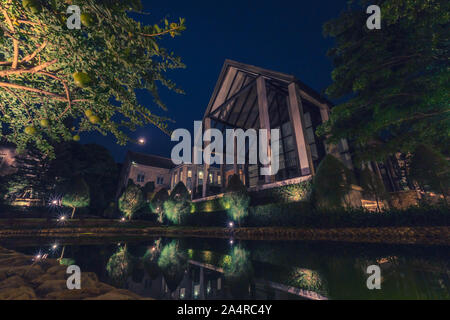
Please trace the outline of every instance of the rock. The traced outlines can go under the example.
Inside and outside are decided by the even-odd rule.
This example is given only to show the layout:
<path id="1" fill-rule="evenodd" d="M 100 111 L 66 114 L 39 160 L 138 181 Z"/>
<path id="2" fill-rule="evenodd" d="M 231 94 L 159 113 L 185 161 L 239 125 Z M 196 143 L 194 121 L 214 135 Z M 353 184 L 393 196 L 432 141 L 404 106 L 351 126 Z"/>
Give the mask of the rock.
<path id="1" fill-rule="evenodd" d="M 45 296 L 50 293 L 53 292 L 58 292 L 66 290 L 70 290 L 67 287 L 66 280 L 47 280 L 41 284 L 37 287 L 36 292 L 39 296 Z"/>
<path id="2" fill-rule="evenodd" d="M 12 288 L 0 289 L 0 300 L 33 300 L 37 298 L 35 293 L 33 289 L 29 287 L 23 286 L 16 288 Z"/>
<path id="3" fill-rule="evenodd" d="M 0 283 L 0 289 L 11 288 L 18 288 L 26 285 L 24 280 L 20 277 L 16 275 L 17 276 L 12 276 L 7 278 L 1 282 Z"/>
<path id="4" fill-rule="evenodd" d="M 51 292 L 45 296 L 46 299 L 57 300 L 81 300 L 97 296 L 101 294 L 102 294 L 101 290 L 97 288 L 83 288 L 80 290 L 68 290 L 57 292 Z"/>
<path id="5" fill-rule="evenodd" d="M 85 300 L 131 300 L 140 299 L 135 297 L 135 295 L 130 292 L 126 290 L 122 290 L 116 289 L 105 294 L 92 298 L 88 298 Z"/>
<path id="6" fill-rule="evenodd" d="M 3 266 L 16 266 L 31 265 L 31 258 L 29 258 L 25 256 L 15 255 L 16 256 L 3 257 L 5 258 L 0 257 L 0 265 Z"/>

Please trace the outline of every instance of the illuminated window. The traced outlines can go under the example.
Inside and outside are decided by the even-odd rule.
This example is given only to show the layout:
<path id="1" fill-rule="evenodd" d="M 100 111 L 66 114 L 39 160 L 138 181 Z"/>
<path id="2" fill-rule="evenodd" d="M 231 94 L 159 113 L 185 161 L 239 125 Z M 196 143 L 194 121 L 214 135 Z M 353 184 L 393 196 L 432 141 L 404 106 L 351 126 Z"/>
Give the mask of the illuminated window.
<path id="1" fill-rule="evenodd" d="M 209 175 L 209 179 L 210 183 L 213 183 L 213 175 L 211 172 Z"/>
<path id="2" fill-rule="evenodd" d="M 184 180 L 183 179 L 183 171 L 181 171 L 180 174 L 180 181 Z"/>
<path id="3" fill-rule="evenodd" d="M 192 178 L 192 170 L 188 170 L 188 178 Z"/>
<path id="4" fill-rule="evenodd" d="M 199 171 L 198 177 L 200 178 L 198 179 L 203 179 L 203 171 Z"/>
<path id="5" fill-rule="evenodd" d="M 175 185 L 178 181 L 178 174 L 179 173 L 175 172 L 175 177 L 174 175 L 175 179 L 174 178 Z"/>
<path id="6" fill-rule="evenodd" d="M 218 184 L 221 184 L 221 176 L 219 175 L 218 174 L 217 179 Z"/>

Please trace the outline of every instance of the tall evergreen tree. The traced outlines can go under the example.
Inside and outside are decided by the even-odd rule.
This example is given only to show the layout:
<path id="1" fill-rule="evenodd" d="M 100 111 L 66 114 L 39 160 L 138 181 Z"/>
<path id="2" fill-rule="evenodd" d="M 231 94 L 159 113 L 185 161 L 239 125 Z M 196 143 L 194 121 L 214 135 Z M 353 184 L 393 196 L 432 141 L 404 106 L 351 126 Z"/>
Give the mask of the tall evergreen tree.
<path id="1" fill-rule="evenodd" d="M 337 18 L 324 25 L 324 34 L 335 38 L 337 44 L 328 53 L 335 65 L 332 74 L 333 84 L 325 91 L 331 98 L 343 101 L 334 107 L 329 121 L 319 129 L 319 133 L 336 142 L 343 138 L 351 139 L 358 148 L 359 159 L 384 160 L 387 155 L 396 152 L 409 152 L 422 143 L 432 143 L 442 151 L 450 145 L 450 60 L 449 43 L 450 2 L 446 0 L 362 0 L 357 4 L 351 0 L 348 9 Z M 365 24 L 370 15 L 365 12 L 369 5 L 379 5 L 381 9 L 381 29 L 369 30 Z"/>

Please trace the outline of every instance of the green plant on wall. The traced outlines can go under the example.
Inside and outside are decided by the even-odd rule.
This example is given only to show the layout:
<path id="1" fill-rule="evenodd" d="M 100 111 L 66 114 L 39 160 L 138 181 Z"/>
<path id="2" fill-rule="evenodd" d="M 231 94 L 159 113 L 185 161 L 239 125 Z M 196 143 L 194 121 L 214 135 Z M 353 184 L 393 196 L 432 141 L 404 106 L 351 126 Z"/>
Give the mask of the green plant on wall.
<path id="1" fill-rule="evenodd" d="M 311 190 L 311 181 L 306 181 L 297 184 L 293 184 L 276 188 L 273 191 L 275 195 L 278 200 L 286 203 L 304 201 L 308 200 Z"/>
<path id="2" fill-rule="evenodd" d="M 90 197 L 89 188 L 87 184 L 81 176 L 75 176 L 70 183 L 68 191 L 65 194 L 62 199 L 62 205 L 72 208 L 72 212 L 71 217 L 73 219 L 75 212 L 76 208 L 81 208 L 89 206 L 90 201 Z"/>
<path id="3" fill-rule="evenodd" d="M 144 202 L 144 198 L 140 187 L 132 182 L 128 184 L 128 185 L 123 193 L 120 197 L 118 203 L 119 210 L 131 221 L 133 214 L 137 211 L 143 206 Z"/>

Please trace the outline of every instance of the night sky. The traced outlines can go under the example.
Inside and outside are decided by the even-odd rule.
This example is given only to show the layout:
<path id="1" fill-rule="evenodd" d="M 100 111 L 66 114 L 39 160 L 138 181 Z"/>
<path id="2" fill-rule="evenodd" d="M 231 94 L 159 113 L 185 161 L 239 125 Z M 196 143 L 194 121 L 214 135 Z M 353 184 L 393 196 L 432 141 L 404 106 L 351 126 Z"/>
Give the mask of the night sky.
<path id="1" fill-rule="evenodd" d="M 332 65 L 325 52 L 333 45 L 333 40 L 324 38 L 322 31 L 323 23 L 338 16 L 346 7 L 346 0 L 318 0 L 314 1 L 298 0 L 249 0 L 205 1 L 191 0 L 151 1 L 143 0 L 146 12 L 151 14 L 139 18 L 143 23 L 153 24 L 166 16 L 175 20 L 183 16 L 186 20 L 187 29 L 181 36 L 174 38 L 166 38 L 161 45 L 173 51 L 182 58 L 187 68 L 171 71 L 167 76 L 177 83 L 187 94 L 181 95 L 165 90 L 161 90 L 161 95 L 169 110 L 165 112 L 154 105 L 149 95 L 140 95 L 140 101 L 154 112 L 171 118 L 177 122 L 171 125 L 171 129 L 182 128 L 193 130 L 193 121 L 202 118 L 225 59 L 230 59 L 293 75 L 321 93 L 331 82 Z M 98 143 L 108 148 L 117 162 L 122 162 L 127 150 L 155 154 L 170 157 L 170 152 L 173 145 L 169 137 L 150 125 L 131 133 L 132 138 L 144 137 L 148 140 L 145 146 L 132 145 L 120 146 L 116 144 L 115 138 L 109 135 L 105 137 L 96 133 L 85 133 L 82 137 L 83 143 Z"/>

